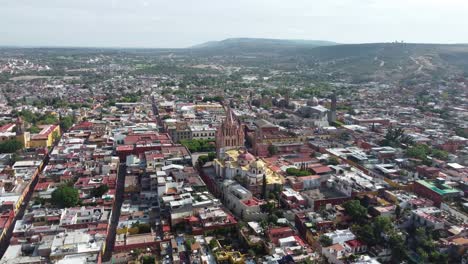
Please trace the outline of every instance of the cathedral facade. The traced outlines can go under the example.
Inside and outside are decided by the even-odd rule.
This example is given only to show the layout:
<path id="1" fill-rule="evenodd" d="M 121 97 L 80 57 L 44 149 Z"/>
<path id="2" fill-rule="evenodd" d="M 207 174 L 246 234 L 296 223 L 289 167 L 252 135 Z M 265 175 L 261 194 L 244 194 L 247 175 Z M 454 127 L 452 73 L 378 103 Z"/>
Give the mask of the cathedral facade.
<path id="1" fill-rule="evenodd" d="M 233 149 L 244 148 L 245 138 L 245 127 L 235 115 L 232 109 L 228 107 L 226 118 L 218 129 L 216 133 L 216 147 L 218 160 L 224 158 L 226 151 Z"/>

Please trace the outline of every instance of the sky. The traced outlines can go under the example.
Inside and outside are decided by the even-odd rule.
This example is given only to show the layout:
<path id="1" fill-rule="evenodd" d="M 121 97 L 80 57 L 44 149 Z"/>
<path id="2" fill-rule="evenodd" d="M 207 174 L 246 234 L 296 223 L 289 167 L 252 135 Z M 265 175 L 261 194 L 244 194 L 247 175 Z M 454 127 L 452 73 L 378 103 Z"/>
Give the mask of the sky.
<path id="1" fill-rule="evenodd" d="M 0 0 L 0 46 L 51 46 L 183 48 L 209 41 L 240 37 L 291 39 L 326 40 L 341 43 L 363 43 L 400 41 L 422 43 L 468 43 L 468 0 L 463 0 Z"/>

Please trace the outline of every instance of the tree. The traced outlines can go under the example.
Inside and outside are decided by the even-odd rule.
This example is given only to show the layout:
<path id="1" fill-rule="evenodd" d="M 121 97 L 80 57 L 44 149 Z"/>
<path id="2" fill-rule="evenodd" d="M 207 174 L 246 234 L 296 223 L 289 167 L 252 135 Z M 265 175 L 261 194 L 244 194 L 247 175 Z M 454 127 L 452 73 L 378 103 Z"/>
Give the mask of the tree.
<path id="1" fill-rule="evenodd" d="M 277 154 L 278 153 L 278 149 L 275 145 L 271 144 L 268 147 L 268 152 L 270 156 L 273 156 Z"/>
<path id="2" fill-rule="evenodd" d="M 374 232 L 374 236 L 376 239 L 378 243 L 382 243 L 383 238 L 383 234 L 385 234 L 389 232 L 389 231 L 393 229 L 393 225 L 391 219 L 388 217 L 378 216 L 380 217 L 375 218 L 372 225 L 373 227 Z"/>
<path id="3" fill-rule="evenodd" d="M 387 131 L 383 141 L 382 140 L 381 145 L 386 146 L 398 147 L 402 144 L 410 145 L 414 144 L 414 141 L 412 137 L 405 134 L 403 128 L 396 128 L 390 127 Z"/>
<path id="4" fill-rule="evenodd" d="M 327 163 L 329 165 L 336 165 L 340 164 L 340 163 L 339 159 L 334 156 L 330 156 L 332 157 L 328 158 Z"/>
<path id="5" fill-rule="evenodd" d="M 468 138 L 468 129 L 460 128 L 456 128 L 455 130 L 455 134 L 458 136 L 466 138 Z"/>
<path id="6" fill-rule="evenodd" d="M 319 241 L 323 248 L 324 247 L 328 247 L 332 245 L 333 243 L 332 239 L 330 237 L 323 235 L 321 237 L 320 235 Z"/>
<path id="7" fill-rule="evenodd" d="M 8 140 L 1 143 L 0 144 L 0 153 L 13 153 L 23 148 L 23 143 L 15 139 L 11 139 L 13 140 Z"/>
<path id="8" fill-rule="evenodd" d="M 206 163 L 210 161 L 212 161 L 216 158 L 216 154 L 215 152 L 212 152 L 208 153 L 208 155 L 201 155 L 199 156 L 197 161 L 200 166 L 202 166 Z"/>
<path id="9" fill-rule="evenodd" d="M 407 251 L 404 238 L 400 235 L 394 232 L 389 235 L 389 245 L 392 252 L 392 259 L 394 263 L 399 263 L 406 258 L 407 252 Z"/>
<path id="10" fill-rule="evenodd" d="M 142 264 L 154 264 L 155 262 L 155 257 L 150 255 L 146 255 L 142 257 L 141 260 Z"/>
<path id="11" fill-rule="evenodd" d="M 36 126 L 32 126 L 28 129 L 28 133 L 29 132 L 33 134 L 36 134 L 40 132 L 42 130 L 38 127 Z"/>
<path id="12" fill-rule="evenodd" d="M 355 225 L 353 226 L 353 230 L 356 234 L 359 239 L 360 240 L 364 242 L 370 246 L 376 244 L 376 242 L 374 230 L 370 224 L 366 224 L 364 225 Z"/>
<path id="13" fill-rule="evenodd" d="M 218 246 L 218 243 L 216 239 L 214 238 L 212 238 L 209 243 L 210 248 L 213 249 Z"/>
<path id="14" fill-rule="evenodd" d="M 352 217 L 354 221 L 358 221 L 359 222 L 364 220 L 367 216 L 367 209 L 363 206 L 360 204 L 359 200 L 351 200 L 344 203 L 343 202 L 343 206 L 345 209 L 346 213 Z"/>
<path id="15" fill-rule="evenodd" d="M 448 152 L 441 150 L 437 149 L 433 149 L 431 154 L 434 158 L 442 160 L 447 160 L 448 158 Z"/>
<path id="16" fill-rule="evenodd" d="M 423 249 L 422 248 L 418 248 L 416 251 L 419 256 L 420 261 L 422 261 L 419 263 L 427 263 L 428 258 L 429 256 L 427 252 Z"/>
<path id="17" fill-rule="evenodd" d="M 95 188 L 91 191 L 91 196 L 96 197 L 100 197 L 106 193 L 109 189 L 110 188 L 106 185 L 100 185 L 99 187 Z"/>
<path id="18" fill-rule="evenodd" d="M 266 174 L 263 174 L 262 181 L 262 198 L 265 199 L 267 198 L 267 185 Z"/>
<path id="19" fill-rule="evenodd" d="M 70 116 L 66 116 L 62 118 L 61 118 L 60 122 L 60 126 L 62 131 L 66 131 L 73 126 L 73 118 Z"/>
<path id="20" fill-rule="evenodd" d="M 397 205 L 395 209 L 395 214 L 397 219 L 399 219 L 401 215 L 402 210 L 401 209 L 400 205 Z"/>
<path id="21" fill-rule="evenodd" d="M 149 224 L 145 223 L 140 223 L 142 224 L 138 224 L 138 234 L 150 233 L 151 232 L 151 228 Z"/>
<path id="22" fill-rule="evenodd" d="M 274 224 L 272 225 L 276 225 L 278 220 L 278 217 L 274 214 L 270 214 L 269 216 L 268 214 L 267 220 L 268 222 Z"/>
<path id="23" fill-rule="evenodd" d="M 58 139 L 59 141 L 60 136 L 58 131 L 54 131 L 52 134 L 52 139 L 55 143 Z"/>
<path id="24" fill-rule="evenodd" d="M 295 168 L 289 168 L 285 170 L 288 175 L 301 177 L 302 176 L 307 176 L 311 174 L 312 173 L 306 170 L 302 170 Z"/>
<path id="25" fill-rule="evenodd" d="M 426 145 L 422 144 L 418 144 L 410 148 L 406 151 L 406 153 L 409 157 L 416 158 L 422 160 L 426 160 L 430 152 L 430 148 Z"/>
<path id="26" fill-rule="evenodd" d="M 211 152 L 215 150 L 214 140 L 208 139 L 193 139 L 191 140 L 181 140 L 180 143 L 186 147 L 189 151 L 193 153 L 196 152 Z"/>
<path id="27" fill-rule="evenodd" d="M 72 187 L 66 185 L 62 185 L 52 192 L 51 196 L 51 200 L 52 204 L 53 204 L 60 208 L 64 208 L 73 207 L 77 205 L 79 201 L 79 195 L 78 190 L 77 190 Z"/>

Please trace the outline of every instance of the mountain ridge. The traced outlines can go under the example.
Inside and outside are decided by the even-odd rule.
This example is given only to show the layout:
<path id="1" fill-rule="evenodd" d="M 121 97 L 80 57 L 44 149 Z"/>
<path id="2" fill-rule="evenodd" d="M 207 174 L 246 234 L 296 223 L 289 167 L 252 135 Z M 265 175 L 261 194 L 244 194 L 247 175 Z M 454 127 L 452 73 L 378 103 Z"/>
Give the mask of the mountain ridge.
<path id="1" fill-rule="evenodd" d="M 288 47 L 311 46 L 309 47 L 337 45 L 338 43 L 330 41 L 322 40 L 291 39 L 285 39 L 263 38 L 228 38 L 223 40 L 215 41 L 210 41 L 199 44 L 189 47 L 189 49 L 217 48 L 227 47 L 231 47 L 237 45 L 242 45 L 246 46 L 251 45 L 273 45 L 278 47 L 282 46 L 284 47 Z"/>

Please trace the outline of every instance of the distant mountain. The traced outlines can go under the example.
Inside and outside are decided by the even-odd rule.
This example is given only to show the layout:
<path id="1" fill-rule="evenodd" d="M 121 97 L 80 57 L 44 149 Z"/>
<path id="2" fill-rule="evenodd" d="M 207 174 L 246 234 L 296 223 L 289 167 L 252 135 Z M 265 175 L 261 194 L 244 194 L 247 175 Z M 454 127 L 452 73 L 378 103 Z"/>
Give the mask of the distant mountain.
<path id="1" fill-rule="evenodd" d="M 214 50 L 220 51 L 231 52 L 246 52 L 269 51 L 278 51 L 286 49 L 305 48 L 311 48 L 315 47 L 324 46 L 337 45 L 337 43 L 332 42 L 328 41 L 316 40 L 300 40 L 278 39 L 252 38 L 230 38 L 225 40 L 217 41 L 211 41 L 207 42 L 197 45 L 191 47 L 191 49 Z"/>
<path id="2" fill-rule="evenodd" d="M 401 43 L 374 43 L 372 44 L 362 44 L 346 45 L 324 46 L 307 49 L 299 49 L 284 56 L 295 57 L 301 59 L 308 64 L 312 63 L 317 64 L 329 69 L 335 69 L 344 72 L 375 76 L 393 75 L 391 76 L 403 75 L 410 75 L 414 76 L 418 75 L 435 76 L 439 74 L 448 74 L 456 72 L 468 72 L 468 45 L 460 44 L 423 44 Z"/>
<path id="3" fill-rule="evenodd" d="M 267 65 L 292 70 L 301 65 L 318 72 L 346 77 L 356 80 L 410 80 L 404 83 L 421 82 L 430 79 L 437 79 L 455 74 L 468 74 L 468 44 L 428 44 L 406 43 L 380 43 L 358 44 L 340 44 L 323 41 L 236 38 L 209 42 L 188 49 L 192 55 L 222 57 L 227 61 L 237 62 L 252 66 Z"/>

